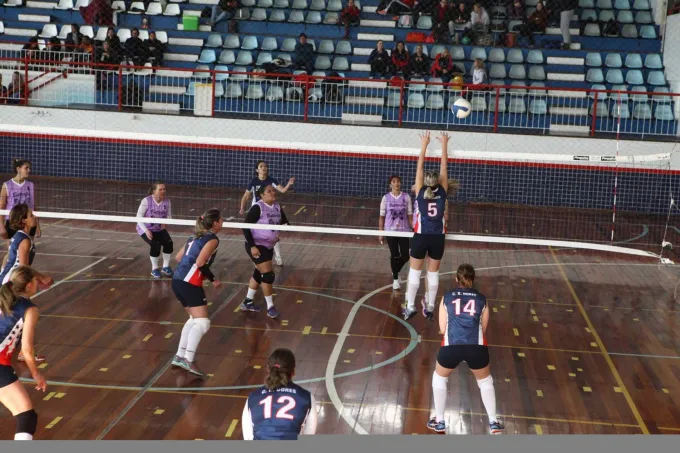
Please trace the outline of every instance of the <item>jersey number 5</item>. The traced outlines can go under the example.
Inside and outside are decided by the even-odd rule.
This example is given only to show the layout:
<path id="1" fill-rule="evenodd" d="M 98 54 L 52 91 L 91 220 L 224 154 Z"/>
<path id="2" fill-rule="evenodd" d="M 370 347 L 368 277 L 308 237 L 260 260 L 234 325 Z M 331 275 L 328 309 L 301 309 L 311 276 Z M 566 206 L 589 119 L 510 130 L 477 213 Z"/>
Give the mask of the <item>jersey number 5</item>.
<path id="1" fill-rule="evenodd" d="M 463 308 L 463 312 L 468 313 L 472 316 L 474 316 L 476 312 L 476 303 L 475 299 L 470 299 L 467 304 Z M 455 315 L 460 317 L 461 311 L 461 299 L 457 299 L 451 302 L 455 307 Z"/>
<path id="2" fill-rule="evenodd" d="M 436 202 L 431 202 L 429 203 L 428 204 L 428 216 L 431 217 L 436 217 L 438 212 Z"/>
<path id="3" fill-rule="evenodd" d="M 295 399 L 289 396 L 282 396 L 277 399 L 277 404 L 286 404 L 277 411 L 275 418 L 280 419 L 293 420 L 294 416 L 288 413 L 290 411 L 294 409 L 296 405 Z M 269 395 L 258 404 L 264 406 L 264 418 L 269 420 L 272 416 L 272 404 L 273 396 Z"/>

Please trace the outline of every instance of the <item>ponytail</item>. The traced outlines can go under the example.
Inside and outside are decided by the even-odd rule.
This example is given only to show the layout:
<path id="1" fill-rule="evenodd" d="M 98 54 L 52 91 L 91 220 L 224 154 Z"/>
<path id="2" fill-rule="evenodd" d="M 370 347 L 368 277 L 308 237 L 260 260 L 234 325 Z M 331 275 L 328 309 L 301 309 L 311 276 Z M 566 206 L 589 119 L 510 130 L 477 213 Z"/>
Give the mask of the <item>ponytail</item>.
<path id="1" fill-rule="evenodd" d="M 37 276 L 37 272 L 29 266 L 21 265 L 10 272 L 10 278 L 7 283 L 3 284 L 0 288 L 0 310 L 4 316 L 8 316 L 16 303 L 19 294 L 25 291 L 27 285 Z"/>
<path id="2" fill-rule="evenodd" d="M 195 231 L 194 237 L 198 238 L 204 236 L 214 225 L 220 218 L 221 216 L 220 210 L 214 208 L 208 210 L 201 216 L 196 220 Z"/>
<path id="3" fill-rule="evenodd" d="M 269 390 L 274 390 L 288 385 L 292 382 L 292 378 L 295 367 L 295 356 L 291 350 L 282 348 L 274 351 L 270 357 L 268 362 L 269 374 L 265 380 L 265 387 Z"/>
<path id="4" fill-rule="evenodd" d="M 426 172 L 424 179 L 424 185 L 427 187 L 423 195 L 424 199 L 430 199 L 434 198 L 433 186 L 435 188 L 439 181 L 439 177 L 438 173 L 434 172 Z"/>
<path id="5" fill-rule="evenodd" d="M 472 288 L 475 278 L 475 270 L 473 266 L 469 264 L 461 264 L 458 268 L 456 273 L 456 277 L 459 283 L 466 287 Z"/>
<path id="6" fill-rule="evenodd" d="M 0 287 L 0 310 L 4 316 L 8 316 L 11 313 L 12 309 L 16 302 L 16 297 L 12 289 L 13 283 L 9 281 Z"/>

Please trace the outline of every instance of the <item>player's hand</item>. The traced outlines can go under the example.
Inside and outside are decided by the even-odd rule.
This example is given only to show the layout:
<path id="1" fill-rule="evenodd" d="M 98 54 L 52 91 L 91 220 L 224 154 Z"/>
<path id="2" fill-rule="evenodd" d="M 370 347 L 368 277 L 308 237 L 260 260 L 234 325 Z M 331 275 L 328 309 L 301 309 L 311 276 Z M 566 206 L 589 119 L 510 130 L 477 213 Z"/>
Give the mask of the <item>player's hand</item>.
<path id="1" fill-rule="evenodd" d="M 447 144 L 449 140 L 450 137 L 446 132 L 442 132 L 438 138 L 437 136 L 438 141 L 439 141 L 443 144 Z"/>
<path id="2" fill-rule="evenodd" d="M 295 183 L 296 178 L 295 177 L 291 177 L 289 180 L 288 184 L 286 184 L 290 187 L 291 186 Z"/>
<path id="3" fill-rule="evenodd" d="M 148 229 L 145 233 L 146 237 L 150 240 L 153 240 L 153 235 L 151 231 L 149 230 Z"/>
<path id="4" fill-rule="evenodd" d="M 383 244 L 383 236 L 379 236 L 378 239 L 381 245 Z"/>
<path id="5" fill-rule="evenodd" d="M 258 248 L 256 247 L 251 247 L 251 255 L 256 259 L 260 257 L 260 252 Z"/>
<path id="6" fill-rule="evenodd" d="M 241 208 L 239 212 L 240 215 L 244 215 L 245 212 L 243 208 Z"/>
<path id="7" fill-rule="evenodd" d="M 430 131 L 425 131 L 420 135 L 422 143 L 425 146 L 429 145 L 430 141 Z"/>
<path id="8" fill-rule="evenodd" d="M 38 373 L 34 376 L 34 381 L 35 379 L 36 383 L 35 389 L 39 391 L 41 390 L 44 392 L 46 391 L 47 385 L 45 378 L 39 373 Z"/>
<path id="9" fill-rule="evenodd" d="M 222 282 L 219 280 L 217 279 L 212 282 L 213 287 L 216 288 L 216 289 L 221 287 L 222 286 Z"/>

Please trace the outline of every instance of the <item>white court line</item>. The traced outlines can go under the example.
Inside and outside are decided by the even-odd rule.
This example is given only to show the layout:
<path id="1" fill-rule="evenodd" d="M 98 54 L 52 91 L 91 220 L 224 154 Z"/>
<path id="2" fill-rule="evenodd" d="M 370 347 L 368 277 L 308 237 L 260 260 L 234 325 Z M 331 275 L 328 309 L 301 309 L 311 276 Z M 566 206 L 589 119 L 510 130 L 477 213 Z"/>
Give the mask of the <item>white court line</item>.
<path id="1" fill-rule="evenodd" d="M 103 256 L 102 258 L 69 275 L 63 279 L 56 282 L 50 287 L 37 293 L 33 298 L 34 299 L 39 296 L 64 283 L 74 277 L 96 265 L 108 258 Z"/>
<path id="2" fill-rule="evenodd" d="M 101 256 L 87 255 L 80 255 L 68 254 L 48 253 L 42 253 L 42 252 L 37 255 L 39 256 L 43 255 L 44 256 L 56 256 L 67 257 L 86 258 L 102 258 Z"/>

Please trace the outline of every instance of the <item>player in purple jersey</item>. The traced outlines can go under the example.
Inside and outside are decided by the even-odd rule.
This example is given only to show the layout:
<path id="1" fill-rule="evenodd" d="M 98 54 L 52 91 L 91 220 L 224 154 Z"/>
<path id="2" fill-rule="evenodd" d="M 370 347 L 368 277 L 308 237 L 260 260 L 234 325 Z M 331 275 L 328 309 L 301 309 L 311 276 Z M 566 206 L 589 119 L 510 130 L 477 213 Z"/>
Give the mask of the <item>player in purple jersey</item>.
<path id="1" fill-rule="evenodd" d="M 407 305 L 402 312 L 404 319 L 408 320 L 417 313 L 415 306 L 415 301 L 420 284 L 420 280 L 425 258 L 430 257 L 427 268 L 427 304 L 423 303 L 422 312 L 426 318 L 433 319 L 434 305 L 439 284 L 439 269 L 445 246 L 445 234 L 446 230 L 444 217 L 446 213 L 448 181 L 447 171 L 449 134 L 443 133 L 438 138 L 442 145 L 439 173 L 424 170 L 425 155 L 430 141 L 430 132 L 425 132 L 421 137 L 421 150 L 418 161 L 415 181 L 416 201 L 417 205 L 414 217 L 414 235 L 411 243 L 410 258 L 410 265 L 406 297 Z"/>
<path id="2" fill-rule="evenodd" d="M 15 206 L 19 204 L 26 204 L 33 210 L 35 210 L 35 197 L 34 186 L 32 182 L 27 180 L 31 172 L 32 165 L 30 161 L 25 159 L 14 159 L 12 163 L 12 167 L 15 174 L 13 178 L 3 183 L 0 193 L 0 209 L 5 209 L 9 211 Z M 0 215 L 0 236 L 4 239 L 11 239 L 16 232 L 9 224 L 4 215 Z M 36 225 L 30 230 L 30 237 L 41 237 L 41 231 L 38 221 Z"/>
<path id="3" fill-rule="evenodd" d="M 168 232 L 165 224 L 147 224 L 139 222 L 136 227 L 137 232 L 140 236 L 150 247 L 150 258 L 152 265 L 151 275 L 156 278 L 161 278 L 162 274 L 172 278 L 174 272 L 170 266 L 171 255 L 173 252 L 173 242 L 171 237 Z M 171 206 L 171 202 L 166 196 L 166 187 L 163 182 L 157 181 L 151 187 L 146 197 L 142 199 L 137 212 L 137 217 L 168 219 L 172 219 Z M 163 257 L 163 263 L 161 268 L 160 260 L 161 250 Z"/>
<path id="4" fill-rule="evenodd" d="M 267 305 L 267 315 L 273 319 L 279 316 L 279 312 L 274 305 L 272 287 L 275 280 L 275 275 L 273 271 L 272 260 L 275 246 L 279 240 L 279 230 L 251 229 L 242 229 L 245 237 L 245 249 L 256 267 L 250 280 L 247 296 L 241 306 L 242 311 L 260 312 L 260 308 L 254 305 L 253 298 L 261 284 Z M 250 208 L 245 220 L 246 223 L 277 225 L 288 225 L 289 223 L 281 207 L 276 201 L 276 192 L 271 185 L 260 186 L 258 193 L 261 199 Z"/>
<path id="5" fill-rule="evenodd" d="M 391 191 L 383 196 L 380 206 L 379 230 L 384 231 L 390 231 L 407 232 L 412 231 L 413 211 L 410 196 L 406 193 L 401 191 L 401 177 L 395 175 L 390 177 L 389 182 Z M 410 237 L 392 237 L 388 236 L 386 239 L 389 247 L 391 258 L 391 267 L 393 278 L 393 289 L 397 291 L 400 287 L 399 278 L 399 273 L 402 268 L 409 260 L 409 249 Z M 379 236 L 379 240 L 382 245 L 383 242 L 383 236 Z"/>
<path id="6" fill-rule="evenodd" d="M 12 274 L 11 279 L 0 287 L 0 403 L 6 407 L 15 419 L 16 425 L 14 440 L 32 440 L 37 428 L 38 416 L 24 385 L 19 379 L 11 363 L 12 356 L 18 345 L 27 358 L 26 363 L 35 382 L 35 389 L 45 392 L 47 387 L 46 379 L 39 373 L 34 356 L 34 338 L 40 310 L 30 300 L 42 286 L 49 286 L 52 282 L 51 278 L 27 266 L 19 266 Z"/>
<path id="7" fill-rule="evenodd" d="M 496 416 L 496 396 L 490 369 L 490 362 L 486 336 L 489 319 L 489 310 L 485 296 L 474 289 L 475 270 L 470 264 L 463 264 L 458 267 L 456 276 L 457 288 L 444 294 L 439 309 L 439 326 L 443 336 L 432 381 L 433 394 L 436 414 L 427 424 L 428 428 L 440 433 L 446 433 L 446 427 L 444 415 L 446 405 L 448 377 L 461 362 L 466 362 L 477 381 L 483 403 L 488 415 L 491 434 L 501 434 L 505 428 Z"/>
<path id="8" fill-rule="evenodd" d="M 256 176 L 252 178 L 240 202 L 240 215 L 244 215 L 247 201 L 252 197 L 252 202 L 251 206 L 258 202 L 260 198 L 259 193 L 260 188 L 269 185 L 281 193 L 286 193 L 293 185 L 295 181 L 295 177 L 291 177 L 284 188 L 279 184 L 278 180 L 269 175 L 268 166 L 264 160 L 259 160 L 255 165 Z M 280 250 L 280 245 L 278 242 L 274 248 L 274 260 L 278 266 L 282 266 L 283 262 Z"/>

